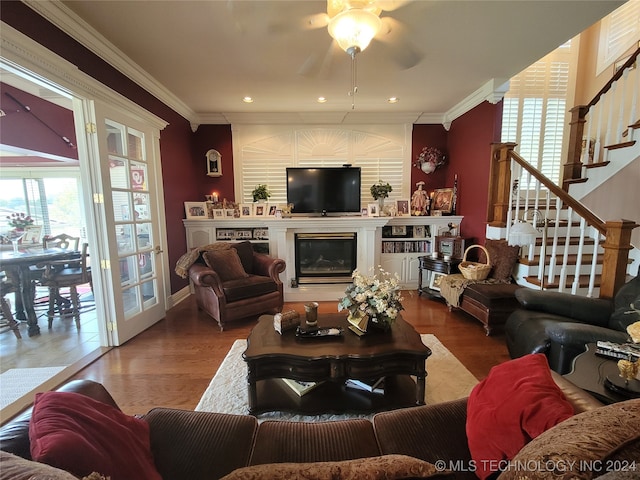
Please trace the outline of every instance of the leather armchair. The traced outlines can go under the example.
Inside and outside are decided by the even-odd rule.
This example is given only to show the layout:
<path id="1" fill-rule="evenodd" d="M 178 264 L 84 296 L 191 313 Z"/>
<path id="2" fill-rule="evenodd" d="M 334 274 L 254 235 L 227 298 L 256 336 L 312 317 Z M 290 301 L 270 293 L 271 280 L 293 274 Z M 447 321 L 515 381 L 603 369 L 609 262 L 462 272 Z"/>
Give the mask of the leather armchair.
<path id="1" fill-rule="evenodd" d="M 635 303 L 636 308 L 640 307 L 640 274 L 620 289 L 613 300 L 582 297 L 565 293 L 520 289 L 515 294 L 521 306 L 509 316 L 505 325 L 506 342 L 511 358 L 515 358 L 531 353 L 543 353 L 547 356 L 551 369 L 561 374 L 568 373 L 571 369 L 574 358 L 585 351 L 585 344 L 600 341 L 623 343 L 631 340 L 625 329 L 630 324 L 640 320 L 640 314 L 631 311 L 630 304 Z"/>
<path id="2" fill-rule="evenodd" d="M 218 258 L 217 264 L 213 254 L 206 252 L 189 268 L 189 276 L 192 281 L 198 307 L 217 321 L 222 331 L 227 323 L 266 313 L 279 313 L 283 306 L 283 284 L 279 277 L 286 267 L 285 260 L 254 252 L 250 242 L 231 244 L 231 249 L 235 249 L 240 258 L 245 275 L 241 275 L 236 278 L 229 274 L 229 261 Z M 207 257 L 209 265 L 204 261 Z"/>

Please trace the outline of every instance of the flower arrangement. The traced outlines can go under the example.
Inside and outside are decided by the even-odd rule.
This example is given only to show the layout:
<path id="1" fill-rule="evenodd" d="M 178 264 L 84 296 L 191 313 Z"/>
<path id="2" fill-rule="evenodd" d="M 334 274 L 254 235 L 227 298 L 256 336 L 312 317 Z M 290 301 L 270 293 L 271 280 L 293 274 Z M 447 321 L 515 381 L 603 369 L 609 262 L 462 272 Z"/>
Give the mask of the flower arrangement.
<path id="1" fill-rule="evenodd" d="M 430 174 L 445 163 L 445 154 L 439 149 L 435 147 L 424 147 L 414 163 L 414 166 L 420 169 L 426 174 Z"/>
<path id="2" fill-rule="evenodd" d="M 31 216 L 29 216 L 24 213 L 13 213 L 6 217 L 10 226 L 17 229 L 23 229 L 26 227 L 34 224 L 34 221 Z"/>
<path id="3" fill-rule="evenodd" d="M 370 276 L 365 276 L 356 269 L 352 275 L 353 282 L 346 288 L 344 297 L 339 300 L 337 311 L 348 310 L 351 318 L 367 317 L 371 321 L 384 328 L 388 328 L 395 320 L 400 310 L 403 310 L 402 301 L 399 284 L 399 279 L 397 275 L 393 276 L 378 266 L 378 270 Z"/>
<path id="4" fill-rule="evenodd" d="M 370 189 L 371 194 L 376 201 L 380 198 L 387 198 L 392 190 L 392 186 L 388 183 L 383 183 L 380 179 L 379 182 L 371 186 Z"/>

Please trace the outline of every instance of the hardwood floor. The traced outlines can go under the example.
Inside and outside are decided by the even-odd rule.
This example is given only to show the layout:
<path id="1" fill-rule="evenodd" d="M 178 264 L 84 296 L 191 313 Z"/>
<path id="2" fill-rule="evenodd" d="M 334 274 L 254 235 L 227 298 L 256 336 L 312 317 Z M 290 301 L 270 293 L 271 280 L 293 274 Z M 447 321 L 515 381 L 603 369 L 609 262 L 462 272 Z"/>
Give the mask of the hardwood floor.
<path id="1" fill-rule="evenodd" d="M 193 410 L 234 341 L 239 338 L 246 338 L 256 322 L 250 321 L 230 326 L 221 332 L 214 320 L 196 309 L 195 300 L 192 296 L 167 312 L 166 318 L 122 346 L 113 349 L 72 377 L 92 379 L 105 385 L 123 411 L 129 414 L 145 413 L 152 408 L 158 406 Z M 509 359 L 503 334 L 486 337 L 480 322 L 460 311 L 450 312 L 441 301 L 418 297 L 416 293 L 406 291 L 403 316 L 420 333 L 432 333 L 479 379 L 484 378 L 492 366 Z M 319 313 L 331 313 L 336 311 L 336 302 L 320 302 Z M 304 309 L 301 303 L 285 303 L 284 311 L 294 309 L 302 314 Z"/>

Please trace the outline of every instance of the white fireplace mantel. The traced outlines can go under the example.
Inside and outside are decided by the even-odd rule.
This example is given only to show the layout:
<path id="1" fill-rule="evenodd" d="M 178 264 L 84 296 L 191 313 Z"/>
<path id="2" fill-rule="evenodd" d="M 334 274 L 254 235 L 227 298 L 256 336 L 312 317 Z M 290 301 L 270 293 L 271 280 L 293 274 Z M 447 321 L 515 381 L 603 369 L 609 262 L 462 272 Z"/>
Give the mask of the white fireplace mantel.
<path id="1" fill-rule="evenodd" d="M 193 248 L 220 240 L 216 233 L 216 229 L 246 229 L 267 228 L 268 232 L 269 251 L 271 255 L 285 260 L 287 267 L 281 276 L 284 286 L 285 301 L 292 302 L 336 300 L 343 296 L 347 284 L 307 284 L 295 285 L 295 235 L 299 233 L 355 233 L 357 237 L 357 253 L 356 266 L 361 272 L 366 272 L 382 263 L 382 227 L 388 226 L 427 225 L 431 227 L 432 237 L 436 235 L 439 227 L 452 223 L 459 225 L 463 216 L 438 216 L 366 217 L 354 216 L 336 217 L 295 217 L 288 218 L 251 218 L 204 220 L 184 220 L 187 233 L 187 247 Z M 420 254 L 409 254 L 415 256 Z"/>

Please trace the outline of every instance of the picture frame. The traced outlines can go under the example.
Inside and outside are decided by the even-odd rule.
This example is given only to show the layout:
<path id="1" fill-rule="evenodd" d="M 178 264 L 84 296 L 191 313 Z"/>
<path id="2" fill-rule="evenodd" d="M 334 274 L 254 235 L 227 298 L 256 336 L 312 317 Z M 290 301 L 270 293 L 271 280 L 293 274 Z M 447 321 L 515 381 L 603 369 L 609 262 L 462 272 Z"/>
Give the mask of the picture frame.
<path id="1" fill-rule="evenodd" d="M 396 207 L 397 215 L 400 216 L 410 216 L 411 213 L 410 208 L 410 203 L 409 199 L 397 199 L 396 202 Z"/>
<path id="2" fill-rule="evenodd" d="M 432 212 L 440 212 L 440 215 L 445 214 L 450 214 L 452 210 L 453 197 L 454 193 L 453 188 L 443 188 L 439 189 L 435 189 L 433 193 L 431 204 L 431 208 Z"/>
<path id="3" fill-rule="evenodd" d="M 426 237 L 426 233 L 425 226 L 423 225 L 415 225 L 413 228 L 413 237 L 416 238 L 424 238 Z"/>
<path id="4" fill-rule="evenodd" d="M 367 217 L 368 215 L 368 209 L 366 208 L 362 208 L 361 211 L 361 216 L 363 217 Z"/>
<path id="5" fill-rule="evenodd" d="M 371 203 L 367 205 L 367 212 L 369 217 L 379 217 L 380 213 L 379 211 L 379 207 L 378 203 Z"/>
<path id="6" fill-rule="evenodd" d="M 392 225 L 392 230 L 391 234 L 394 236 L 406 236 L 407 232 L 406 226 L 404 225 L 400 226 L 394 225 L 393 227 Z"/>
<path id="7" fill-rule="evenodd" d="M 21 241 L 22 245 L 32 245 L 41 244 L 42 240 L 42 225 L 30 225 L 25 227 L 24 228 L 24 235 Z"/>
<path id="8" fill-rule="evenodd" d="M 250 203 L 242 203 L 244 204 L 240 204 L 239 209 L 240 207 L 240 217 L 252 217 L 254 214 L 254 205 Z"/>
<path id="9" fill-rule="evenodd" d="M 233 218 L 235 218 L 235 209 L 231 208 L 227 208 L 229 209 L 224 209 L 224 217 L 228 219 Z"/>
<path id="10" fill-rule="evenodd" d="M 274 218 L 276 217 L 276 213 L 278 209 L 278 204 L 273 203 L 269 203 L 266 212 L 266 216 L 270 218 Z"/>
<path id="11" fill-rule="evenodd" d="M 190 220 L 194 219 L 201 220 L 205 220 L 209 218 L 208 213 L 207 202 L 184 202 L 185 209 L 186 219 Z"/>
<path id="12" fill-rule="evenodd" d="M 215 219 L 220 219 L 224 218 L 225 214 L 224 209 L 213 209 L 212 211 L 214 220 Z"/>
<path id="13" fill-rule="evenodd" d="M 429 288 L 432 290 L 440 291 L 441 289 L 441 284 L 442 280 L 446 275 L 447 274 L 436 272 L 432 272 L 432 274 L 430 280 Z"/>
<path id="14" fill-rule="evenodd" d="M 266 217 L 267 212 L 268 208 L 268 205 L 264 203 L 262 203 L 254 205 L 254 216 L 257 217 Z"/>

